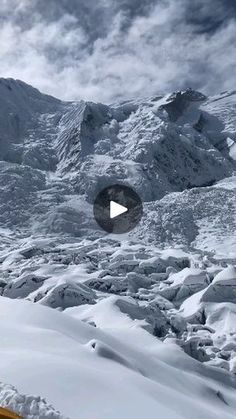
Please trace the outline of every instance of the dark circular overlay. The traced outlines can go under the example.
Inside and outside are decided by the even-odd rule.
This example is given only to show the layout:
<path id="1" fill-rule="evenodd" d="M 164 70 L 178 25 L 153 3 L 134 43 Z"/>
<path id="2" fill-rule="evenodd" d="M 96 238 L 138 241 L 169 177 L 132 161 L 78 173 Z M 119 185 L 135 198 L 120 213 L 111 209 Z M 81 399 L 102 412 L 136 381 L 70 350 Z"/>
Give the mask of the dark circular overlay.
<path id="1" fill-rule="evenodd" d="M 117 184 L 106 187 L 102 190 L 97 196 L 94 203 L 94 215 L 95 219 L 100 227 L 108 233 L 119 234 L 123 234 L 129 232 L 134 229 L 141 219 L 143 214 L 143 209 L 142 202 L 140 198 L 136 192 L 131 188 L 124 185 Z M 128 211 L 113 218 L 110 217 L 110 209 L 111 201 L 112 201 L 126 208 Z"/>

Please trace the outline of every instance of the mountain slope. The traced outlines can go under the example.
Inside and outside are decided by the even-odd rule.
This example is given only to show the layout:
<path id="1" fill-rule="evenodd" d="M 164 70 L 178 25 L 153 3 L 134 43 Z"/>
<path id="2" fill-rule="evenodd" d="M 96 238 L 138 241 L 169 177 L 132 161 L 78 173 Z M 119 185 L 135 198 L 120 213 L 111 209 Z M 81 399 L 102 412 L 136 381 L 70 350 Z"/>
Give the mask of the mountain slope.
<path id="1" fill-rule="evenodd" d="M 236 351 L 235 307 L 236 301 L 236 175 L 235 92 L 226 92 L 210 98 L 192 90 L 161 96 L 108 105 L 89 102 L 64 102 L 46 95 L 19 81 L 0 79 L 0 295 L 0 331 L 2 336 L 0 370 L 1 381 L 16 386 L 20 394 L 39 394 L 70 419 L 91 418 L 115 419 L 121 417 L 133 419 L 162 416 L 168 419 L 205 419 L 220 418 L 233 419 L 236 405 L 235 391 Z M 128 184 L 138 191 L 143 201 L 144 214 L 140 224 L 128 235 L 108 235 L 99 229 L 93 218 L 93 202 L 97 193 L 104 187 L 114 183 Z M 14 389 L 3 386 L 3 397 L 0 389 L 0 402 L 13 408 L 26 418 L 62 417 L 39 397 L 16 395 Z M 4 398 L 5 390 L 12 399 Z"/>
<path id="2" fill-rule="evenodd" d="M 214 197 L 216 190 L 213 185 L 219 180 L 228 178 L 234 174 L 236 165 L 234 158 L 235 135 L 234 126 L 234 111 L 236 96 L 233 92 L 208 99 L 204 96 L 191 90 L 164 97 L 155 97 L 141 101 L 133 101 L 111 106 L 83 102 L 75 103 L 65 103 L 41 94 L 36 90 L 20 82 L 12 80 L 2 80 L 0 85 L 2 90 L 0 105 L 3 110 L 2 134 L 1 171 L 1 197 L 0 216 L 3 224 L 8 227 L 21 225 L 29 232 L 37 232 L 59 233 L 80 236 L 84 234 L 97 235 L 89 206 L 94 200 L 97 193 L 106 185 L 120 182 L 132 185 L 140 195 L 144 202 L 156 201 L 155 205 L 146 205 L 157 210 L 156 222 L 164 216 L 158 214 L 159 200 L 164 197 L 164 211 L 168 200 L 178 202 L 175 209 L 178 213 L 177 218 L 181 218 L 182 206 L 189 207 L 187 219 L 191 233 L 187 237 L 181 224 L 179 232 L 185 243 L 190 244 L 198 239 L 194 232 L 199 221 L 209 225 L 210 230 L 214 220 L 208 216 L 208 207 L 205 215 L 197 214 L 198 221 L 190 220 L 195 218 L 192 204 L 194 197 L 199 201 L 200 192 L 192 192 L 187 190 L 208 186 L 209 195 Z M 174 244 L 174 239 L 170 241 L 161 233 L 161 240 L 157 239 L 158 243 Z M 225 199 L 230 206 L 232 192 L 226 186 Z M 171 193 L 185 191 L 184 204 L 182 194 L 177 194 L 172 197 Z M 221 234 L 221 224 L 216 227 L 216 234 Z M 18 129 L 15 120 L 20 120 Z M 204 197 L 206 189 L 202 189 Z M 156 234 L 160 236 L 159 229 Z"/>

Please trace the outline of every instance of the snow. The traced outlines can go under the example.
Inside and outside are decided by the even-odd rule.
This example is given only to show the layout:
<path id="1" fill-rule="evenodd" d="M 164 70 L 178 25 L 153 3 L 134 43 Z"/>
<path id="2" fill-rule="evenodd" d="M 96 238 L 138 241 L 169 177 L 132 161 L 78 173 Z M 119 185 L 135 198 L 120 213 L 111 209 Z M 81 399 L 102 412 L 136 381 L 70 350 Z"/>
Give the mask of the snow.
<path id="1" fill-rule="evenodd" d="M 9 409 L 11 411 L 19 414 L 23 417 L 29 419 L 44 419 L 48 418 L 55 419 L 67 419 L 58 412 L 54 410 L 52 406 L 48 405 L 46 401 L 40 397 L 36 397 L 27 395 L 19 394 L 16 388 L 13 387 L 13 386 L 2 383 L 0 383 L 0 405 L 5 408 Z"/>
<path id="2" fill-rule="evenodd" d="M 165 244 L 171 247 L 182 244 L 208 251 L 231 252 L 234 257 L 235 239 L 227 229 L 229 223 L 235 228 L 235 204 L 233 184 L 235 166 L 231 153 L 215 143 L 211 132 L 213 121 L 219 137 L 229 139 L 229 127 L 232 148 L 234 140 L 233 128 L 235 119 L 235 94 L 230 94 L 208 99 L 202 94 L 190 90 L 177 94 L 109 106 L 90 102 L 62 102 L 43 94 L 19 81 L 1 79 L 1 97 L 0 106 L 3 111 L 0 126 L 4 135 L 4 152 L 1 156 L 1 190 L 0 221 L 8 228 L 17 228 L 20 222 L 29 234 L 64 234 L 80 237 L 87 236 L 100 237 L 101 231 L 97 232 L 92 216 L 92 203 L 100 189 L 112 183 L 130 183 L 143 198 L 145 213 L 141 227 L 132 234 L 145 241 L 154 239 L 158 246 Z M 13 122 L 9 122 L 11 128 L 6 128 L 5 123 L 11 113 L 25 126 L 21 135 L 15 135 Z M 168 114 L 170 108 L 181 115 L 173 122 Z M 222 202 L 227 207 L 233 207 L 226 220 Z"/>
<path id="3" fill-rule="evenodd" d="M 232 382 L 227 375 L 201 366 L 202 373 L 199 377 L 199 366 L 197 362 L 188 360 L 186 355 L 176 348 L 170 346 L 167 357 L 163 352 L 163 345 L 142 329 L 130 327 L 124 334 L 118 333 L 119 337 L 83 323 L 65 314 L 28 302 L 1 298 L 0 327 L 3 338 L 0 353 L 0 368 L 2 380 L 14 383 L 21 392 L 47 395 L 47 400 L 57 406 L 61 412 L 72 417 L 96 418 L 115 419 L 124 416 L 142 418 L 145 413 L 151 418 L 155 418 L 157 413 L 168 419 L 189 418 L 190 413 L 194 419 L 201 417 L 205 419 L 223 416 L 228 419 L 233 418 L 236 404 L 235 391 L 236 381 Z M 185 369 L 179 369 L 186 362 Z M 224 398 L 225 402 L 220 399 L 219 394 Z M 227 412 L 224 403 L 228 403 Z M 169 357 L 172 363 L 168 364 Z M 171 405 L 167 402 L 171 399 Z"/>
<path id="4" fill-rule="evenodd" d="M 167 419 L 230 419 L 235 417 L 236 359 L 236 209 L 235 114 L 236 92 L 228 92 L 208 98 L 193 90 L 109 105 L 89 102 L 64 102 L 45 95 L 24 83 L 10 79 L 0 79 L 0 239 L 0 330 L 1 336 L 0 359 L 0 404 L 19 412 L 24 418 L 117 419 L 121 417 L 134 419 L 163 417 Z M 130 184 L 140 195 L 144 205 L 144 215 L 138 226 L 131 233 L 119 236 L 108 235 L 100 230 L 93 219 L 93 202 L 98 191 L 112 183 Z"/>

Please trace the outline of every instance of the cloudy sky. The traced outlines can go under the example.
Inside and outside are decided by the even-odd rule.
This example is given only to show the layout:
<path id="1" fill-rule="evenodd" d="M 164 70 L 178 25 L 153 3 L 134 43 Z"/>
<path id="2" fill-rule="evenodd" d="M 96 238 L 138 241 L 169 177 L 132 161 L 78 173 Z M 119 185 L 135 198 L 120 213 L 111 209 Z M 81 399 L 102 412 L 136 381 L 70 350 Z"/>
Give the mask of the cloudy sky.
<path id="1" fill-rule="evenodd" d="M 43 91 L 64 99 L 87 99 L 109 103 L 118 99 L 150 95 L 162 92 L 168 92 L 189 87 L 197 88 L 208 94 L 236 88 L 236 0 L 0 0 L 0 76 L 21 79 L 39 88 Z"/>

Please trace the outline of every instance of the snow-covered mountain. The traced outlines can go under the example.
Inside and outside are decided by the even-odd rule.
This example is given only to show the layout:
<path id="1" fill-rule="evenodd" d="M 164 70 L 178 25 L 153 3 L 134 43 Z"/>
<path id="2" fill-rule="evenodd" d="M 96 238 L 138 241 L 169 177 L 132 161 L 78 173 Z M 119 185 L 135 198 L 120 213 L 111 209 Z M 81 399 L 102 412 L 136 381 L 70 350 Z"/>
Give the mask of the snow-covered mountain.
<path id="1" fill-rule="evenodd" d="M 13 408 L 26 418 L 63 417 L 46 403 L 59 409 L 61 414 L 72 419 L 106 419 L 155 417 L 159 415 L 167 419 L 205 419 L 218 418 L 233 419 L 236 405 L 236 329 L 235 325 L 236 295 L 236 92 L 224 92 L 211 98 L 192 90 L 108 105 L 89 102 L 64 102 L 46 95 L 20 81 L 0 78 L 0 258 L 1 266 L 0 329 L 3 340 L 0 350 L 0 388 L 0 404 Z M 99 229 L 93 218 L 93 201 L 101 188 L 114 183 L 130 185 L 138 192 L 144 202 L 144 215 L 139 225 L 129 234 L 120 236 L 108 235 Z M 20 395 L 16 393 L 39 395 L 47 400 Z"/>
<path id="2" fill-rule="evenodd" d="M 232 92 L 209 98 L 191 90 L 164 97 L 152 97 L 147 100 L 127 102 L 110 106 L 91 103 L 65 103 L 40 93 L 24 83 L 12 80 L 2 80 L 0 84 L 1 130 L 1 193 L 0 220 L 7 228 L 24 228 L 28 233 L 58 233 L 76 236 L 95 234 L 96 227 L 91 216 L 91 207 L 96 195 L 101 188 L 112 183 L 124 182 L 133 186 L 143 199 L 146 209 L 146 215 L 140 228 L 135 234 L 142 232 L 145 239 L 151 233 L 158 244 L 174 244 L 178 235 L 181 243 L 192 244 L 212 250 L 217 246 L 217 236 L 227 235 L 227 226 L 231 223 L 229 235 L 234 227 L 234 179 L 218 184 L 223 179 L 232 177 L 236 168 L 235 146 L 235 108 L 236 94 Z M 214 230 L 210 242 L 201 246 L 206 223 L 210 231 Z M 149 230 L 149 215 L 153 222 L 152 211 L 156 213 L 154 226 Z M 226 215 L 232 219 L 225 221 L 225 204 L 233 209 Z M 222 222 L 214 222 L 217 216 Z"/>

